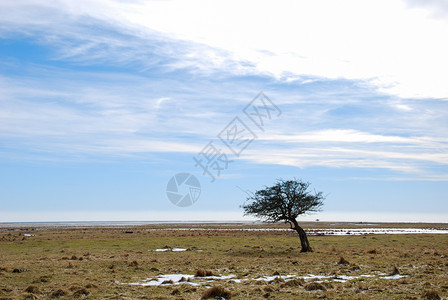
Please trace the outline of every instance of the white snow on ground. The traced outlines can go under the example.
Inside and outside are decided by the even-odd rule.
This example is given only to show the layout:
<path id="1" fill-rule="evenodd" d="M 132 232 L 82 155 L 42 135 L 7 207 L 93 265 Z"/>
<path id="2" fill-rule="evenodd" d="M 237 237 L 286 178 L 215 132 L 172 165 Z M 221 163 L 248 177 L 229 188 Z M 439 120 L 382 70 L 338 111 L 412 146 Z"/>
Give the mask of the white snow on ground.
<path id="1" fill-rule="evenodd" d="M 168 274 L 164 275 L 158 275 L 157 278 L 149 278 L 143 282 L 127 283 L 127 284 L 131 285 L 150 286 L 158 286 L 167 284 L 175 284 L 173 285 L 186 284 L 197 286 L 202 283 L 206 283 L 211 282 L 214 280 L 222 280 L 231 279 L 237 276 L 235 275 L 215 276 L 195 277 L 194 275 L 176 274 Z M 185 279 L 181 281 L 182 277 Z M 193 282 L 193 280 L 196 281 L 198 282 Z"/>
<path id="2" fill-rule="evenodd" d="M 151 286 L 158 286 L 163 284 L 166 282 L 171 280 L 174 283 L 165 283 L 166 284 L 182 284 L 184 283 L 194 285 L 198 285 L 200 284 L 186 281 L 179 281 L 183 278 L 187 279 L 186 280 L 194 278 L 194 275 L 176 274 L 167 274 L 165 275 L 160 275 L 159 274 L 157 278 L 151 278 L 144 281 L 140 283 L 136 282 L 137 283 L 127 283 L 130 285 Z"/>
<path id="3" fill-rule="evenodd" d="M 168 252 L 166 251 L 178 252 L 187 251 L 187 249 L 181 248 L 162 248 L 160 249 L 155 249 L 156 252 Z"/>
<path id="4" fill-rule="evenodd" d="M 398 275 L 383 276 L 386 275 L 382 273 L 376 275 L 364 274 L 355 276 L 341 275 L 317 275 L 309 274 L 305 276 L 288 275 L 268 276 L 261 276 L 254 278 L 249 278 L 237 279 L 235 275 L 232 274 L 228 275 L 210 276 L 202 277 L 195 277 L 194 275 L 176 274 L 159 275 L 155 278 L 149 278 L 141 282 L 129 283 L 121 283 L 124 284 L 146 286 L 156 286 L 174 284 L 174 285 L 187 284 L 197 286 L 210 283 L 214 280 L 224 280 L 229 279 L 233 282 L 240 283 L 243 281 L 250 281 L 250 280 L 270 282 L 278 278 L 287 281 L 300 278 L 309 281 L 315 281 L 320 282 L 324 280 L 336 282 L 346 282 L 352 280 L 363 278 L 376 277 L 376 279 L 399 279 L 409 276 L 396 274 Z M 181 281 L 182 277 L 185 279 Z"/>
<path id="5" fill-rule="evenodd" d="M 279 275 L 277 276 L 264 276 L 256 278 L 253 280 L 260 281 L 267 281 L 267 282 L 275 280 L 276 278 L 280 278 L 286 281 L 291 280 L 297 277 L 294 275 L 287 275 L 283 276 Z M 242 279 L 245 280 L 251 280 L 249 279 Z"/>
<path id="6" fill-rule="evenodd" d="M 395 274 L 397 275 L 393 275 L 381 277 L 379 278 L 383 279 L 398 279 L 403 278 L 409 276 L 407 275 L 403 275 Z"/>

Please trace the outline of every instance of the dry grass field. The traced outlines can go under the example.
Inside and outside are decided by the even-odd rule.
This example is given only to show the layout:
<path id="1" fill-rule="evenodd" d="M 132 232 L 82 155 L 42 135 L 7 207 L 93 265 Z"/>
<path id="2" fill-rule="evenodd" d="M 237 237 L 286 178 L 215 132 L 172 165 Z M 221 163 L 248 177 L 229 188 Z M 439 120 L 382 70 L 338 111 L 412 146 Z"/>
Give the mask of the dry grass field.
<path id="1" fill-rule="evenodd" d="M 301 253 L 299 239 L 295 232 L 273 231 L 239 231 L 222 229 L 257 228 L 288 228 L 281 224 L 269 225 L 219 224 L 209 225 L 175 225 L 171 224 L 120 228 L 0 228 L 0 299 L 70 299 L 77 298 L 100 299 L 196 299 L 219 296 L 235 299 L 438 299 L 448 297 L 448 234 L 310 236 L 313 253 Z M 306 223 L 303 228 L 345 228 L 352 226 L 359 228 L 363 226 L 349 224 Z M 376 227 L 425 227 L 448 228 L 447 224 L 381 224 Z M 173 230 L 180 227 L 191 230 Z"/>

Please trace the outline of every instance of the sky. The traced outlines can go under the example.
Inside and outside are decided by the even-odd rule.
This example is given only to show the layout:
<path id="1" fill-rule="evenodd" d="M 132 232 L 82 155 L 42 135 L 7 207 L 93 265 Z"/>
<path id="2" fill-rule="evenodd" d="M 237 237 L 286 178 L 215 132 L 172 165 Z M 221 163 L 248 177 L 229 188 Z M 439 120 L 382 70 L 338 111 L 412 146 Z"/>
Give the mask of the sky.
<path id="1" fill-rule="evenodd" d="M 210 221 L 247 220 L 240 207 L 249 193 L 270 185 L 279 179 L 300 179 L 311 183 L 312 190 L 321 191 L 327 196 L 322 212 L 302 217 L 298 220 L 352 221 L 448 222 L 448 0 L 340 0 L 291 1 L 111 0 L 81 1 L 1 0 L 0 8 L 0 222 L 63 221 Z M 200 182 L 200 191 L 188 206 L 182 207 L 171 202 L 167 187 L 169 180 L 185 172 Z M 188 185 L 179 183 L 179 195 L 189 194 Z"/>

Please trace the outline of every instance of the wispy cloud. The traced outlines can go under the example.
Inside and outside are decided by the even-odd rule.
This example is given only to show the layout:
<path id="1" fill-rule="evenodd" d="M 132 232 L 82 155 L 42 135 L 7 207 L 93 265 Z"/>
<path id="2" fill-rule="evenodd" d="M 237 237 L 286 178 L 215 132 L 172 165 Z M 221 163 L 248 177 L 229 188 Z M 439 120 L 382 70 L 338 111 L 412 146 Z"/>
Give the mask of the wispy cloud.
<path id="1" fill-rule="evenodd" d="M 427 13 L 430 6 L 414 5 L 416 1 L 344 1 L 338 4 L 331 1 L 301 2 L 215 1 L 212 5 L 206 1 L 68 1 L 62 0 L 50 2 L 28 1 L 1 1 L 0 6 L 0 36 L 6 39 L 26 38 L 48 50 L 42 64 L 19 63 L 13 67 L 3 61 L 0 76 L 0 135 L 10 149 L 33 148 L 44 153 L 124 155 L 159 152 L 196 153 L 227 124 L 260 89 L 268 89 L 268 93 L 283 110 L 282 116 L 242 158 L 248 161 L 301 167 L 320 166 L 339 168 L 381 168 L 419 178 L 440 178 L 447 165 L 447 138 L 448 90 L 443 78 L 448 77 L 448 44 L 443 37 L 448 33 L 448 23 Z M 21 77 L 7 71 L 20 69 Z"/>
<path id="2" fill-rule="evenodd" d="M 448 77 L 448 62 L 445 55 L 448 51 L 448 44 L 443 37 L 448 36 L 448 22 L 430 16 L 426 9 L 433 9 L 435 2 L 423 4 L 412 1 L 371 1 L 363 2 L 348 0 L 338 3 L 325 0 L 309 2 L 284 1 L 280 3 L 273 1 L 244 1 L 215 1 L 212 6 L 206 1 L 139 1 L 123 2 L 110 0 L 106 1 L 56 1 L 45 3 L 29 0 L 18 3 L 14 1 L 2 1 L 0 27 L 4 34 L 17 32 L 33 36 L 38 32 L 41 42 L 59 46 L 59 58 L 83 61 L 113 61 L 117 63 L 137 63 L 146 68 L 156 65 L 163 65 L 172 69 L 185 68 L 205 73 L 228 72 L 234 74 L 265 74 L 287 82 L 305 76 L 330 79 L 344 78 L 351 80 L 359 80 L 376 88 L 380 91 L 402 97 L 427 98 L 448 98 L 447 86 L 439 79 Z"/>

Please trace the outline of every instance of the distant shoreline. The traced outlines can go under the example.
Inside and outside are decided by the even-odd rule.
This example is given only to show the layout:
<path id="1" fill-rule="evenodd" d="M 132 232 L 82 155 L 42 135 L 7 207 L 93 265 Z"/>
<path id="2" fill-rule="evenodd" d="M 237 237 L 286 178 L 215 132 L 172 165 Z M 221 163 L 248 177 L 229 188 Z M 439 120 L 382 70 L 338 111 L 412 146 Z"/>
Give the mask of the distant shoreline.
<path id="1" fill-rule="evenodd" d="M 202 221 L 198 220 L 194 221 L 184 221 L 174 220 L 172 221 L 83 221 L 39 222 L 0 222 L 0 229 L 45 229 L 61 229 L 65 228 L 70 229 L 95 228 L 115 228 L 138 227 L 158 227 L 168 225 L 172 226 L 189 228 L 209 226 L 212 227 L 220 226 L 218 227 L 248 226 L 276 228 L 287 226 L 283 223 L 277 223 L 273 224 L 256 221 Z M 448 226 L 448 223 L 412 222 L 351 222 L 329 221 L 304 221 L 305 227 L 335 227 L 348 226 L 363 227 L 367 226 L 388 227 L 403 227 L 403 226 L 415 228 L 424 227 L 433 227 Z"/>

